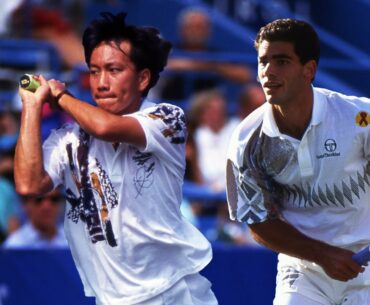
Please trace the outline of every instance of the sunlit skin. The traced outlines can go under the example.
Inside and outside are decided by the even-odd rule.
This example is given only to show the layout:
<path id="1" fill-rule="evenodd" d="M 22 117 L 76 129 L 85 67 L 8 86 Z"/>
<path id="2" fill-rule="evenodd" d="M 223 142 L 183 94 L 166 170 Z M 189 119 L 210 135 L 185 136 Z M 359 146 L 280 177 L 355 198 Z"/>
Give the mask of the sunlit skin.
<path id="1" fill-rule="evenodd" d="M 311 117 L 313 101 L 313 95 L 311 83 L 316 71 L 316 64 L 314 60 L 310 60 L 305 65 L 301 63 L 299 58 L 295 53 L 293 44 L 288 42 L 278 41 L 274 42 L 262 41 L 258 50 L 258 75 L 267 101 L 273 106 L 275 118 L 281 131 L 285 131 L 289 134 L 296 137 L 300 137 L 307 126 Z"/>
<path id="2" fill-rule="evenodd" d="M 112 42 L 106 43 L 104 42 L 97 46 L 92 53 L 89 66 L 90 74 L 90 83 L 92 95 L 98 106 L 111 113 L 120 115 L 134 112 L 138 110 L 141 102 L 141 94 L 147 85 L 146 79 L 143 74 L 147 77 L 150 72 L 146 68 L 142 71 L 138 71 L 133 63 L 128 56 L 131 51 L 131 43 L 124 41 L 120 43 L 120 49 Z"/>

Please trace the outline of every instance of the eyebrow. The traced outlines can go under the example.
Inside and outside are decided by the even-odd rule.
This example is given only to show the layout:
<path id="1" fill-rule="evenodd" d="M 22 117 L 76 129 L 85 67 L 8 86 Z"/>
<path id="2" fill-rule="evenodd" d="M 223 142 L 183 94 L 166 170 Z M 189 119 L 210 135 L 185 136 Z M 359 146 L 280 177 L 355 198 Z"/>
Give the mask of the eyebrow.
<path id="1" fill-rule="evenodd" d="M 270 57 L 273 59 L 292 59 L 292 56 L 288 55 L 285 53 L 279 53 L 281 54 L 277 53 L 279 54 L 275 54 Z M 265 55 L 257 58 L 261 59 L 265 59 L 269 56 Z"/>

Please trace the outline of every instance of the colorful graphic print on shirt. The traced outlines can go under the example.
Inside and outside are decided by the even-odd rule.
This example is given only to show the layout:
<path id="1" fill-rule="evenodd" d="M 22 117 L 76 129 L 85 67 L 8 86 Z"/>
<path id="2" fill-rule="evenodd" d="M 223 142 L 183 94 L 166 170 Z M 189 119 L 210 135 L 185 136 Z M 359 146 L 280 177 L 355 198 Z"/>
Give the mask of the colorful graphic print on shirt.
<path id="1" fill-rule="evenodd" d="M 163 135 L 170 138 L 171 143 L 176 144 L 181 144 L 185 143 L 186 137 L 185 132 L 186 128 L 185 123 L 185 116 L 183 112 L 180 108 L 169 105 L 163 104 L 159 104 L 155 111 L 149 113 L 149 117 L 153 119 L 160 119 L 166 124 L 167 128 L 162 131 Z"/>
<path id="2" fill-rule="evenodd" d="M 117 241 L 115 237 L 110 219 L 110 211 L 118 205 L 118 197 L 108 176 L 97 159 L 95 160 L 98 171 L 89 173 L 88 154 L 90 136 L 80 128 L 79 143 L 77 150 L 77 159 L 80 171 L 79 176 L 73 159 L 72 148 L 72 144 L 67 144 L 66 148 L 69 161 L 69 165 L 73 179 L 80 195 L 75 195 L 70 188 L 66 188 L 66 200 L 71 204 L 71 208 L 67 214 L 68 219 L 76 223 L 83 221 L 86 225 L 87 232 L 92 243 L 94 244 L 100 241 L 106 241 L 112 247 L 117 246 Z"/>

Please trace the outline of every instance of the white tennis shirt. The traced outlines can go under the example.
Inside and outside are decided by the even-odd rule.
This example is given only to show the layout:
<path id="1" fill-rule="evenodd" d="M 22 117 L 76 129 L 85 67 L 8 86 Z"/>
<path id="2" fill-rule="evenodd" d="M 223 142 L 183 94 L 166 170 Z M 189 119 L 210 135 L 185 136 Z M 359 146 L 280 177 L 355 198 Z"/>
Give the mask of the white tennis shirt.
<path id="1" fill-rule="evenodd" d="M 370 99 L 347 96 L 324 89 L 314 88 L 314 103 L 311 121 L 302 139 L 298 140 L 280 133 L 274 119 L 271 105 L 266 103 L 241 122 L 232 137 L 228 154 L 227 186 L 228 200 L 231 218 L 251 224 L 262 222 L 274 214 L 279 214 L 295 227 L 308 236 L 338 246 L 349 247 L 370 244 Z"/>
<path id="2" fill-rule="evenodd" d="M 164 291 L 185 275 L 198 272 L 208 264 L 212 256 L 210 245 L 200 232 L 180 214 L 180 204 L 182 200 L 182 185 L 185 166 L 185 146 L 186 130 L 183 111 L 175 106 L 167 104 L 155 104 L 144 102 L 139 112 L 130 115 L 140 122 L 146 135 L 147 147 L 141 151 L 135 147 L 124 143 L 115 151 L 112 144 L 87 136 L 76 124 L 67 126 L 53 132 L 43 146 L 45 166 L 55 185 L 65 184 L 67 196 L 67 206 L 65 216 L 65 230 L 72 254 L 83 283 L 86 296 L 96 296 L 99 304 L 113 305 L 132 304 L 143 301 Z"/>

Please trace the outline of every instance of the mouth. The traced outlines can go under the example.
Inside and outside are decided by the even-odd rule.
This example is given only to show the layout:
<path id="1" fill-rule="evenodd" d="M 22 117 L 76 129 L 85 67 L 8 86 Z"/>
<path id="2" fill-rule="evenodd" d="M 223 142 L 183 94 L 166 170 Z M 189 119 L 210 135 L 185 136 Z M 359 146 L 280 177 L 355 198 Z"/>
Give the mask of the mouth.
<path id="1" fill-rule="evenodd" d="M 274 81 L 269 81 L 263 84 L 263 89 L 265 93 L 265 94 L 269 95 L 273 94 L 282 87 L 282 83 Z"/>
<path id="2" fill-rule="evenodd" d="M 283 85 L 279 82 L 269 81 L 265 83 L 264 82 L 263 88 L 269 89 L 273 89 L 281 87 Z"/>
<path id="3" fill-rule="evenodd" d="M 96 95 L 95 98 L 100 100 L 109 99 L 115 98 L 115 96 L 113 95 Z"/>

